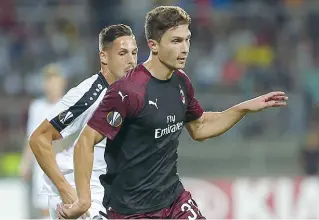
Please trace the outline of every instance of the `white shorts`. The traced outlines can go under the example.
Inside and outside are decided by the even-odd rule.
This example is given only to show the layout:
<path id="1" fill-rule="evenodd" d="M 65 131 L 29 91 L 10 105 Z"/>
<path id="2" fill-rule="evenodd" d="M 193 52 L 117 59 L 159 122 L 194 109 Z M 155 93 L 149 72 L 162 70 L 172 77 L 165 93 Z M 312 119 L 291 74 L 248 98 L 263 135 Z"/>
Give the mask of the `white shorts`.
<path id="1" fill-rule="evenodd" d="M 92 195 L 92 200 L 90 209 L 88 210 L 90 214 L 90 217 L 86 218 L 87 220 L 92 219 L 106 219 L 100 215 L 99 212 L 100 211 L 106 213 L 106 211 L 103 205 L 102 206 L 102 201 L 98 199 L 98 200 L 94 198 L 94 195 Z M 50 195 L 48 199 L 49 209 L 51 219 L 57 219 L 56 213 L 56 209 L 57 205 L 61 203 L 62 201 L 59 195 Z M 81 219 L 80 217 L 79 219 Z"/>

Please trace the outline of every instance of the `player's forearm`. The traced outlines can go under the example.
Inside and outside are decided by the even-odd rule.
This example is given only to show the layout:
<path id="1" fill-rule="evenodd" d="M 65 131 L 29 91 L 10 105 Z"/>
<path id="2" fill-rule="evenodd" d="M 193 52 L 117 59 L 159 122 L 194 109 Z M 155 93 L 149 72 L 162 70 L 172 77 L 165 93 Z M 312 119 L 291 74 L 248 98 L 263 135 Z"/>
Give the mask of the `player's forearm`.
<path id="1" fill-rule="evenodd" d="M 54 152 L 53 151 L 52 140 L 50 140 L 46 137 L 43 135 L 31 135 L 29 143 L 31 148 L 40 166 L 44 172 L 51 180 L 60 192 L 62 192 L 70 187 L 69 183 L 67 182 L 59 168 L 56 161 Z"/>
<path id="2" fill-rule="evenodd" d="M 222 112 L 204 112 L 204 117 L 203 124 L 197 133 L 197 139 L 199 140 L 203 140 L 215 137 L 220 135 L 226 132 L 241 120 L 247 113 L 242 109 L 240 104 L 235 106 L 234 106 Z"/>
<path id="3" fill-rule="evenodd" d="M 94 142 L 88 138 L 84 136 L 81 136 L 75 147 L 74 152 L 74 159 L 75 177 L 76 189 L 80 204 L 84 207 L 85 211 L 90 207 L 91 203 L 90 181 L 93 167 L 94 151 Z"/>

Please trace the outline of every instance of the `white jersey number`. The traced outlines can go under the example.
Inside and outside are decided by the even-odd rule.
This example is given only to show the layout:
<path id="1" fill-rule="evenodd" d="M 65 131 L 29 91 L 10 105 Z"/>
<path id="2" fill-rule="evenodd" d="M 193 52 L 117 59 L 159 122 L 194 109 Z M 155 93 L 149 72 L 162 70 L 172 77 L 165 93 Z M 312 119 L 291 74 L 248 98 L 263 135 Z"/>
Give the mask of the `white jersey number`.
<path id="1" fill-rule="evenodd" d="M 191 212 L 191 215 L 189 216 L 188 217 L 189 220 L 196 220 L 197 218 L 197 214 L 194 210 L 191 205 L 194 205 L 193 201 L 191 199 L 186 203 L 182 204 L 181 209 L 184 212 L 189 212 L 187 211 Z"/>

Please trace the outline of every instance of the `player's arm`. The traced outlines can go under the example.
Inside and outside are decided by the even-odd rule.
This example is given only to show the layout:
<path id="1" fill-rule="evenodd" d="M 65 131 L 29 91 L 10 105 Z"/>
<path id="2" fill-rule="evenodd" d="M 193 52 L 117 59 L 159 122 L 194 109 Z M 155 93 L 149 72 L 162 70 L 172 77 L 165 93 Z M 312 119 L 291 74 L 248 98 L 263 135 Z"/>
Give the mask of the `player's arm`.
<path id="1" fill-rule="evenodd" d="M 61 194 L 67 193 L 67 192 L 71 186 L 69 184 L 65 179 L 58 166 L 56 161 L 55 156 L 52 145 L 52 142 L 61 138 L 60 134 L 52 125 L 48 120 L 44 120 L 36 130 L 32 134 L 29 140 L 29 144 L 40 166 L 44 172 L 51 180 L 57 188 Z"/>
<path id="2" fill-rule="evenodd" d="M 222 112 L 205 112 L 197 119 L 193 120 L 186 124 L 186 128 L 193 139 L 200 141 L 218 136 L 226 132 L 242 119 L 247 113 L 260 111 L 266 108 L 272 107 L 276 107 L 285 106 L 288 99 L 284 92 L 272 92 L 238 104 Z"/>
<path id="3" fill-rule="evenodd" d="M 91 202 L 90 181 L 93 167 L 94 151 L 94 146 L 103 140 L 104 136 L 94 129 L 87 125 L 82 132 L 75 146 L 74 153 L 75 182 L 80 206 L 83 211 L 84 212 L 90 208 Z"/>
<path id="4" fill-rule="evenodd" d="M 224 133 L 232 127 L 238 122 L 245 116 L 247 112 L 241 107 L 241 105 L 234 106 L 222 112 L 204 112 L 194 95 L 194 91 L 192 86 L 189 81 L 188 87 L 189 85 L 188 98 L 189 98 L 186 117 L 187 117 L 186 129 L 192 138 L 197 141 L 202 141 L 206 139 L 215 137 L 220 135 Z"/>
<path id="5" fill-rule="evenodd" d="M 238 122 L 248 113 L 241 109 L 240 105 L 236 105 L 222 112 L 204 112 L 201 117 L 197 119 L 186 124 L 186 128 L 190 135 L 194 140 L 200 141 L 218 136 L 224 133 L 234 126 Z"/>
<path id="6" fill-rule="evenodd" d="M 194 91 L 189 80 L 188 83 L 188 97 L 189 99 L 187 111 L 187 119 L 186 128 L 191 137 L 195 140 L 200 141 L 218 136 L 226 132 L 241 120 L 247 113 L 259 111 L 269 107 L 278 107 L 286 105 L 286 101 L 288 98 L 284 92 L 272 92 L 238 104 L 224 111 L 220 112 L 204 112 L 198 102 L 194 96 Z"/>

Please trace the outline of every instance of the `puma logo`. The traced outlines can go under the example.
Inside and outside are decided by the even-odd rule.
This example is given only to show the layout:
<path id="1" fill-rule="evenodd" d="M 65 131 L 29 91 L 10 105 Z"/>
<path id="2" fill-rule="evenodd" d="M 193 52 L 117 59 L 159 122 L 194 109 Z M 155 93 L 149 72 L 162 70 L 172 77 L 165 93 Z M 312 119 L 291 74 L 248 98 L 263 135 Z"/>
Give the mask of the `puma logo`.
<path id="1" fill-rule="evenodd" d="M 149 101 L 149 105 L 153 105 L 157 108 L 155 109 L 158 109 L 157 102 L 157 98 L 155 102 L 150 100 Z"/>
<path id="2" fill-rule="evenodd" d="M 125 97 L 129 96 L 127 95 L 123 95 L 121 91 L 118 92 L 118 93 L 121 97 L 122 99 L 122 103 L 124 101 Z"/>

